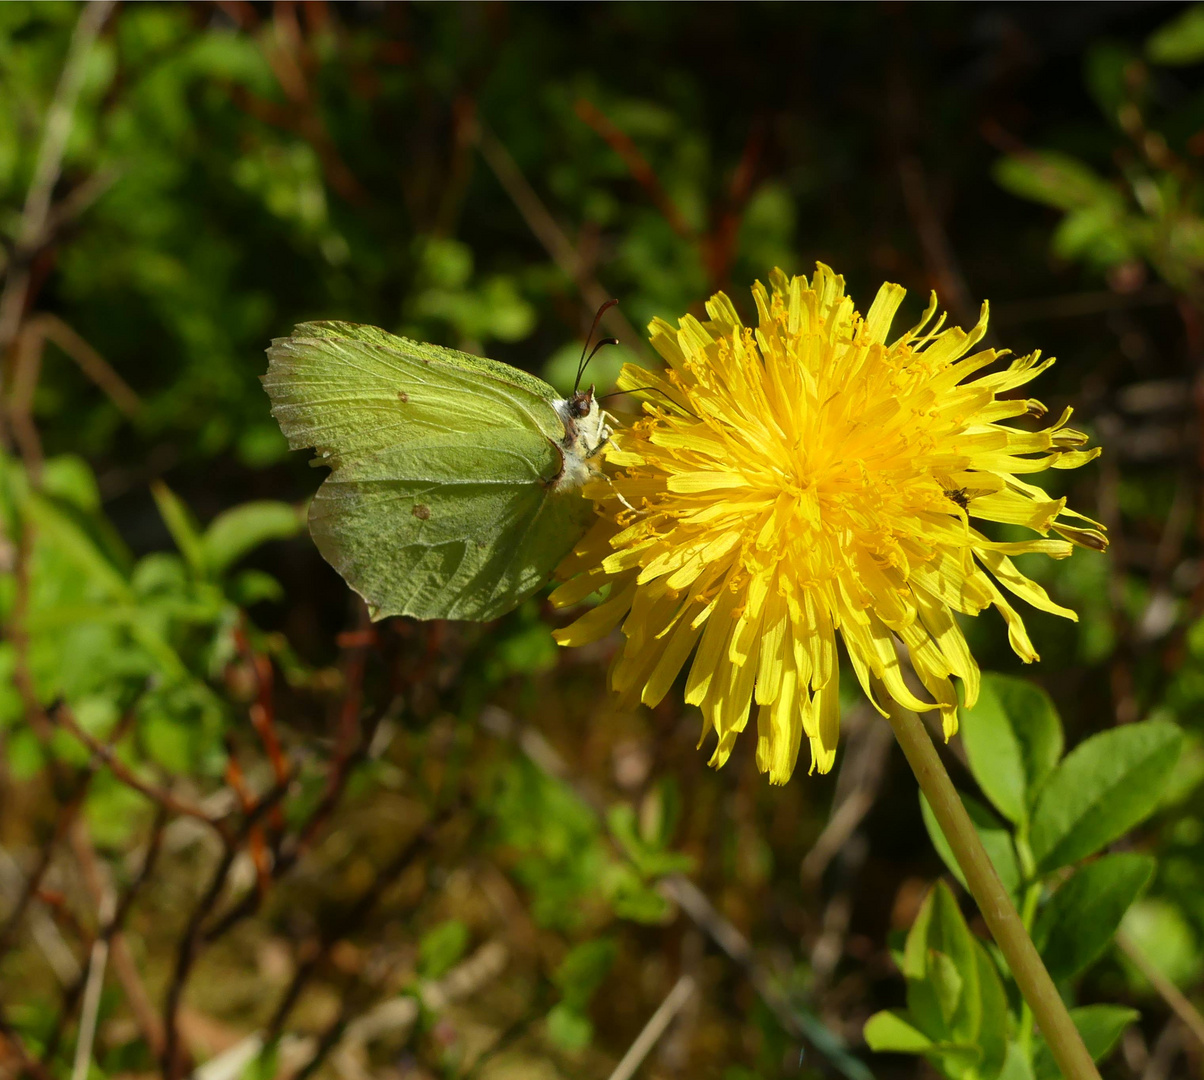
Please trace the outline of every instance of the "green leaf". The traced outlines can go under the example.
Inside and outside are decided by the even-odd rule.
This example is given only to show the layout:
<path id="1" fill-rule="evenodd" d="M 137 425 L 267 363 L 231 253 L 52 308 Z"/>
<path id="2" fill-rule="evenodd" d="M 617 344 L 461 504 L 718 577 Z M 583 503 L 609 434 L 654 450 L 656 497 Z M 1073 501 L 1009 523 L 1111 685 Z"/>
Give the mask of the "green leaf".
<path id="1" fill-rule="evenodd" d="M 44 494 L 68 503 L 85 513 L 94 514 L 100 510 L 101 500 L 98 487 L 92 470 L 85 460 L 73 454 L 63 454 L 51 458 L 44 462 L 40 488 Z"/>
<path id="2" fill-rule="evenodd" d="M 1179 727 L 1165 720 L 1150 720 L 1102 732 L 1084 741 L 1061 762 L 1041 791 L 1032 818 L 1030 842 L 1038 873 L 1045 874 L 1092 854 L 1133 828 L 1152 813 L 1161 799 L 1164 785 L 1179 755 L 1182 737 Z"/>
<path id="3" fill-rule="evenodd" d="M 579 944 L 570 950 L 553 975 L 553 981 L 561 990 L 564 1000 L 576 1010 L 583 1011 L 609 971 L 617 954 L 617 944 L 609 938 L 600 938 Z"/>
<path id="4" fill-rule="evenodd" d="M 131 591 L 124 575 L 88 535 L 77 520 L 49 499 L 31 494 L 26 502 L 26 509 L 38 528 L 42 544 L 52 545 L 88 578 L 88 584 L 113 598 L 127 600 L 131 599 Z"/>
<path id="5" fill-rule="evenodd" d="M 1122 201 L 1119 193 L 1098 176 L 1089 166 L 1071 156 L 1051 151 L 1035 151 L 1001 158 L 993 169 L 996 181 L 1004 188 L 1016 195 L 1065 210 L 1072 210 L 1098 203 L 1118 204 Z"/>
<path id="6" fill-rule="evenodd" d="M 971 797 L 961 794 L 963 804 L 1003 885 L 1013 897 L 1018 896 L 1021 880 L 1021 874 L 1014 845 L 1009 830 L 1001 824 L 989 808 Z M 966 888 L 964 875 L 922 791 L 920 797 L 922 817 L 934 847 L 953 875 Z"/>
<path id="7" fill-rule="evenodd" d="M 867 1045 L 875 1052 L 922 1053 L 933 1048 L 933 1041 L 912 1025 L 909 1018 L 897 1011 L 888 1010 L 875 1013 L 865 1024 L 863 1034 Z"/>
<path id="8" fill-rule="evenodd" d="M 1155 866 L 1155 860 L 1145 855 L 1126 853 L 1105 856 L 1077 870 L 1055 893 L 1042 910 L 1035 925 L 1033 936 L 1051 976 L 1057 981 L 1073 978 L 1096 960 L 1108 945 L 1126 912 L 1147 885 Z"/>
<path id="9" fill-rule="evenodd" d="M 462 921 L 453 919 L 439 924 L 422 936 L 419 945 L 418 972 L 423 979 L 438 979 L 458 963 L 466 951 L 470 937 L 468 928 Z"/>
<path id="10" fill-rule="evenodd" d="M 939 881 L 930 892 L 908 936 L 904 953 L 904 974 L 908 981 L 907 1006 L 918 1027 L 935 1042 L 969 1043 L 976 1037 L 981 1019 L 978 961 L 974 940 L 948 887 Z"/>
<path id="11" fill-rule="evenodd" d="M 282 585 L 268 573 L 255 569 L 246 569 L 236 574 L 228 583 L 227 591 L 232 600 L 241 607 L 250 607 L 258 603 L 266 601 L 278 602 L 284 599 L 285 593 Z"/>
<path id="12" fill-rule="evenodd" d="M 1027 680 L 986 673 L 978 700 L 973 707 L 960 709 L 959 729 L 971 771 L 985 794 L 1003 815 L 1016 824 L 1025 821 L 1040 786 L 1056 766 L 1063 749 L 1062 727 L 1053 703 L 1045 692 Z"/>
<path id="13" fill-rule="evenodd" d="M 977 1035 L 976 1042 L 982 1054 L 981 1060 L 977 1067 L 977 1076 L 992 1077 L 1003 1068 L 1007 1051 L 1008 1016 L 1007 999 L 1001 978 L 989 951 L 980 941 L 974 940 L 975 952 L 977 959 L 981 1023 Z"/>
<path id="14" fill-rule="evenodd" d="M 1137 1011 L 1127 1007 L 1112 1005 L 1091 1005 L 1071 1009 L 1070 1014 L 1093 1060 L 1099 1062 L 1109 1054 L 1127 1026 L 1141 1017 Z M 1035 1080 L 1061 1080 L 1062 1075 L 1044 1038 L 1038 1035 L 1034 1045 L 1033 1074 Z"/>
<path id="15" fill-rule="evenodd" d="M 244 503 L 222 512 L 210 524 L 200 539 L 203 562 L 212 576 L 221 576 L 228 568 L 255 548 L 271 540 L 284 539 L 297 535 L 303 527 L 303 518 L 296 508 L 287 503 L 267 500 Z"/>
<path id="16" fill-rule="evenodd" d="M 204 574 L 206 566 L 203 546 L 199 529 L 189 509 L 161 480 L 151 484 L 151 491 L 161 516 L 181 554 L 192 571 L 199 576 Z"/>
<path id="17" fill-rule="evenodd" d="M 273 1080 L 279 1070 L 279 1040 L 274 1040 L 261 1049 L 244 1068 L 240 1075 L 240 1080 Z"/>
<path id="18" fill-rule="evenodd" d="M 547 1031 L 549 1039 L 562 1050 L 573 1052 L 582 1050 L 589 1046 L 593 1038 L 593 1025 L 589 1018 L 566 1003 L 562 1002 L 552 1008 L 547 1017 Z"/>
<path id="19" fill-rule="evenodd" d="M 1008 1042 L 1004 1065 L 996 1080 L 1035 1080 L 1028 1056 L 1017 1042 Z"/>
<path id="20" fill-rule="evenodd" d="M 1058 225 L 1052 239 L 1053 252 L 1063 259 L 1083 259 L 1099 267 L 1108 268 L 1133 257 L 1135 253 L 1134 244 L 1123 207 L 1118 204 L 1101 202 L 1069 211 Z"/>
<path id="21" fill-rule="evenodd" d="M 1117 121 L 1119 110 L 1130 97 L 1126 74 L 1135 57 L 1131 46 L 1114 41 L 1101 41 L 1089 46 L 1085 63 L 1085 80 L 1090 91 L 1104 114 L 1113 124 Z"/>
<path id="22" fill-rule="evenodd" d="M 1189 65 L 1204 60 L 1204 5 L 1197 4 L 1191 7 L 1150 35 L 1146 43 L 1146 53 L 1150 60 L 1156 63 L 1169 66 Z"/>

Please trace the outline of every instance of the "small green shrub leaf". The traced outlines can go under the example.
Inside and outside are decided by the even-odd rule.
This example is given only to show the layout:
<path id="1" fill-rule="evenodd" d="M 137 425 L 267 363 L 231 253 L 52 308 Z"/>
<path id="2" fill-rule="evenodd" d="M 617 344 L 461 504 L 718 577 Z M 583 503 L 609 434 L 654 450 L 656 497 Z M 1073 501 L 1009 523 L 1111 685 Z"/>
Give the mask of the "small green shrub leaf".
<path id="1" fill-rule="evenodd" d="M 1062 726 L 1052 702 L 1042 689 L 1024 679 L 988 674 L 984 676 L 979 699 L 973 707 L 961 709 L 959 728 L 971 771 L 985 794 L 1003 815 L 1016 824 L 1026 820 L 1040 786 L 1056 766 L 1063 749 Z"/>
<path id="2" fill-rule="evenodd" d="M 1150 720 L 1102 732 L 1084 741 L 1063 760 L 1042 789 L 1033 814 L 1030 841 L 1038 872 L 1044 874 L 1087 857 L 1130 830 L 1151 814 L 1160 801 L 1166 779 L 1178 759 L 1182 738 L 1179 728 L 1166 720 Z"/>
<path id="3" fill-rule="evenodd" d="M 1101 1004 L 1071 1009 L 1070 1014 L 1083 1039 L 1085 1046 L 1095 1061 L 1100 1061 L 1110 1053 L 1126 1027 L 1141 1016 L 1136 1010 L 1127 1007 Z M 1038 1036 L 1034 1045 L 1033 1072 L 1035 1080 L 1061 1080 L 1062 1075 L 1043 1037 Z"/>
<path id="4" fill-rule="evenodd" d="M 1143 897 L 1133 904 L 1124 917 L 1121 928 L 1131 948 L 1143 955 L 1145 963 L 1179 986 L 1188 988 L 1198 979 L 1204 963 L 1198 936 L 1180 905 L 1165 897 Z M 1138 994 L 1149 994 L 1153 989 L 1146 975 L 1125 954 L 1121 963 L 1128 973 L 1131 987 Z"/>
<path id="5" fill-rule="evenodd" d="M 1034 1080 L 1032 1067 L 1025 1051 L 1015 1041 L 1008 1044 L 1004 1065 L 996 1080 Z"/>
<path id="6" fill-rule="evenodd" d="M 282 502 L 264 500 L 241 504 L 223 512 L 213 519 L 200 540 L 205 566 L 213 576 L 220 576 L 233 564 L 257 547 L 271 540 L 286 539 L 296 535 L 303 527 L 303 518 L 295 506 Z"/>
<path id="7" fill-rule="evenodd" d="M 961 794 L 963 804 L 1003 885 L 1013 897 L 1018 895 L 1021 877 L 1017 856 L 1010 832 L 986 806 L 971 797 Z M 956 879 L 965 887 L 966 883 L 961 869 L 925 797 L 922 792 L 920 796 L 922 817 L 934 847 Z"/>
<path id="8" fill-rule="evenodd" d="M 599 938 L 578 944 L 567 953 L 554 974 L 553 981 L 560 989 L 565 1001 L 577 1011 L 583 1011 L 611 968 L 617 952 L 617 945 L 611 938 Z"/>
<path id="9" fill-rule="evenodd" d="M 933 1042 L 913 1025 L 908 1017 L 897 1011 L 886 1010 L 876 1013 L 866 1022 L 863 1033 L 867 1045 L 875 1052 L 921 1053 L 933 1048 Z"/>
<path id="10" fill-rule="evenodd" d="M 974 941 L 951 891 L 943 882 L 938 882 L 929 894 L 908 936 L 904 953 L 904 974 L 908 982 L 907 1004 L 918 1027 L 935 1042 L 972 1044 L 977 1036 L 981 1020 L 978 959 Z"/>
<path id="11" fill-rule="evenodd" d="M 547 1017 L 547 1033 L 550 1040 L 562 1050 L 573 1052 L 582 1050 L 589 1046 L 593 1038 L 593 1025 L 589 1018 L 566 1003 L 562 1002 L 552 1008 Z"/>
<path id="12" fill-rule="evenodd" d="M 1119 193 L 1098 176 L 1088 165 L 1069 155 L 1050 151 L 1041 151 L 1007 156 L 997 162 L 994 169 L 995 179 L 1002 187 L 1016 195 L 1068 211 L 1099 203 L 1116 203 L 1120 201 Z"/>
<path id="13" fill-rule="evenodd" d="M 1151 34 L 1146 43 L 1146 55 L 1155 63 L 1170 66 L 1189 65 L 1204 60 L 1204 5 L 1198 4 L 1189 8 Z"/>
<path id="14" fill-rule="evenodd" d="M 453 919 L 439 924 L 423 935 L 419 943 L 418 972 L 423 979 L 438 979 L 458 963 L 466 951 L 470 937 L 468 928 L 463 922 Z"/>
<path id="15" fill-rule="evenodd" d="M 1083 971 L 1100 956 L 1114 935 L 1126 911 L 1145 888 L 1154 870 L 1154 859 L 1144 855 L 1125 853 L 1105 856 L 1079 869 L 1057 890 L 1041 912 L 1034 929 L 1034 939 L 1054 980 L 1069 979 Z"/>
<path id="16" fill-rule="evenodd" d="M 160 514 L 179 551 L 192 571 L 201 576 L 205 570 L 205 554 L 200 532 L 188 507 L 161 480 L 151 484 L 151 491 Z"/>

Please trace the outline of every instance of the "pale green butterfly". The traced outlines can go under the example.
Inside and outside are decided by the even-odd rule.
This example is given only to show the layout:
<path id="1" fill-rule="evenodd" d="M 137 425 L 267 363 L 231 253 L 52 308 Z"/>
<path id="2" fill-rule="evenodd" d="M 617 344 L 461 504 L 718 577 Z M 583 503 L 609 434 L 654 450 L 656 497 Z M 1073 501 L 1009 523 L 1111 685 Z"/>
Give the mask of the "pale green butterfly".
<path id="1" fill-rule="evenodd" d="M 389 616 L 484 620 L 499 617 L 536 591 L 580 538 L 593 517 L 592 503 L 580 494 L 612 432 L 591 387 L 563 398 L 543 380 L 500 362 L 391 335 L 374 327 L 341 322 L 299 324 L 290 336 L 273 340 L 263 384 L 291 449 L 314 447 L 319 454 L 313 463 L 331 467 L 311 505 L 308 524 L 320 553 L 365 600 L 373 621 Z M 578 380 L 588 359 L 583 351 Z"/>

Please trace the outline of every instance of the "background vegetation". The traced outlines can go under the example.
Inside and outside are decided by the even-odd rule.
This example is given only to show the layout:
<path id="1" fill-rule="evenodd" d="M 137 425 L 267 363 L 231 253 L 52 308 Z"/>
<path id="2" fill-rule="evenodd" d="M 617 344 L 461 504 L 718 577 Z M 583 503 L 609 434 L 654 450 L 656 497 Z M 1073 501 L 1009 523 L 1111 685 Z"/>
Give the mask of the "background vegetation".
<path id="1" fill-rule="evenodd" d="M 695 747 L 699 718 L 673 694 L 656 711 L 620 712 L 601 688 L 612 644 L 561 654 L 539 600 L 488 627 L 393 620 L 374 627 L 304 534 L 302 506 L 319 477 L 285 447 L 258 383 L 267 342 L 304 318 L 346 318 L 497 357 L 565 384 L 597 303 L 619 296 L 623 346 L 595 362 L 604 385 L 655 314 L 674 319 L 723 287 L 743 310 L 752 278 L 831 263 L 865 305 L 883 278 L 904 283 L 917 314 L 933 287 L 963 325 L 991 298 L 993 344 L 1061 357 L 1034 392 L 1056 413 L 1069 404 L 1107 450 L 1100 464 L 1062 478 L 1073 505 L 1108 524 L 1112 549 L 1030 569 L 1082 620 L 1027 619 L 1044 662 L 1021 682 L 1001 624 L 987 615 L 967 628 L 985 668 L 1001 674 L 945 756 L 1109 1078 L 1199 1075 L 1204 1027 L 1191 1001 L 1204 989 L 1204 596 L 1201 419 L 1204 408 L 1204 12 L 1175 5 L 773 5 L 250 4 L 0 4 L 0 617 L 0 1071 L 41 1077 L 196 1076 L 593 1077 L 951 1076 L 1055 1076 L 982 939 L 977 913 L 944 867 L 890 730 L 850 696 L 836 771 L 772 790 L 755 771 L 750 740 L 715 774 Z"/>

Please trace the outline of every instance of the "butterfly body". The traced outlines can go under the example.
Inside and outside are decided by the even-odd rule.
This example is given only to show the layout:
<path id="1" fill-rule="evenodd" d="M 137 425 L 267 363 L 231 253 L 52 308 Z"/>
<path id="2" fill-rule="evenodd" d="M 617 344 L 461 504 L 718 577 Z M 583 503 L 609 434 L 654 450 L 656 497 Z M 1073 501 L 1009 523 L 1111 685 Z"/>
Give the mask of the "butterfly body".
<path id="1" fill-rule="evenodd" d="M 321 554 L 367 602 L 373 620 L 397 614 L 420 618 L 491 619 L 508 611 L 540 587 L 592 520 L 592 505 L 578 490 L 594 472 L 596 458 L 610 434 L 592 391 L 578 391 L 565 400 L 538 378 L 495 361 L 393 336 L 377 328 L 346 323 L 302 323 L 290 336 L 273 341 L 263 382 L 273 404 L 272 411 L 293 448 L 314 447 L 318 463 L 331 469 L 310 506 L 309 527 Z"/>

